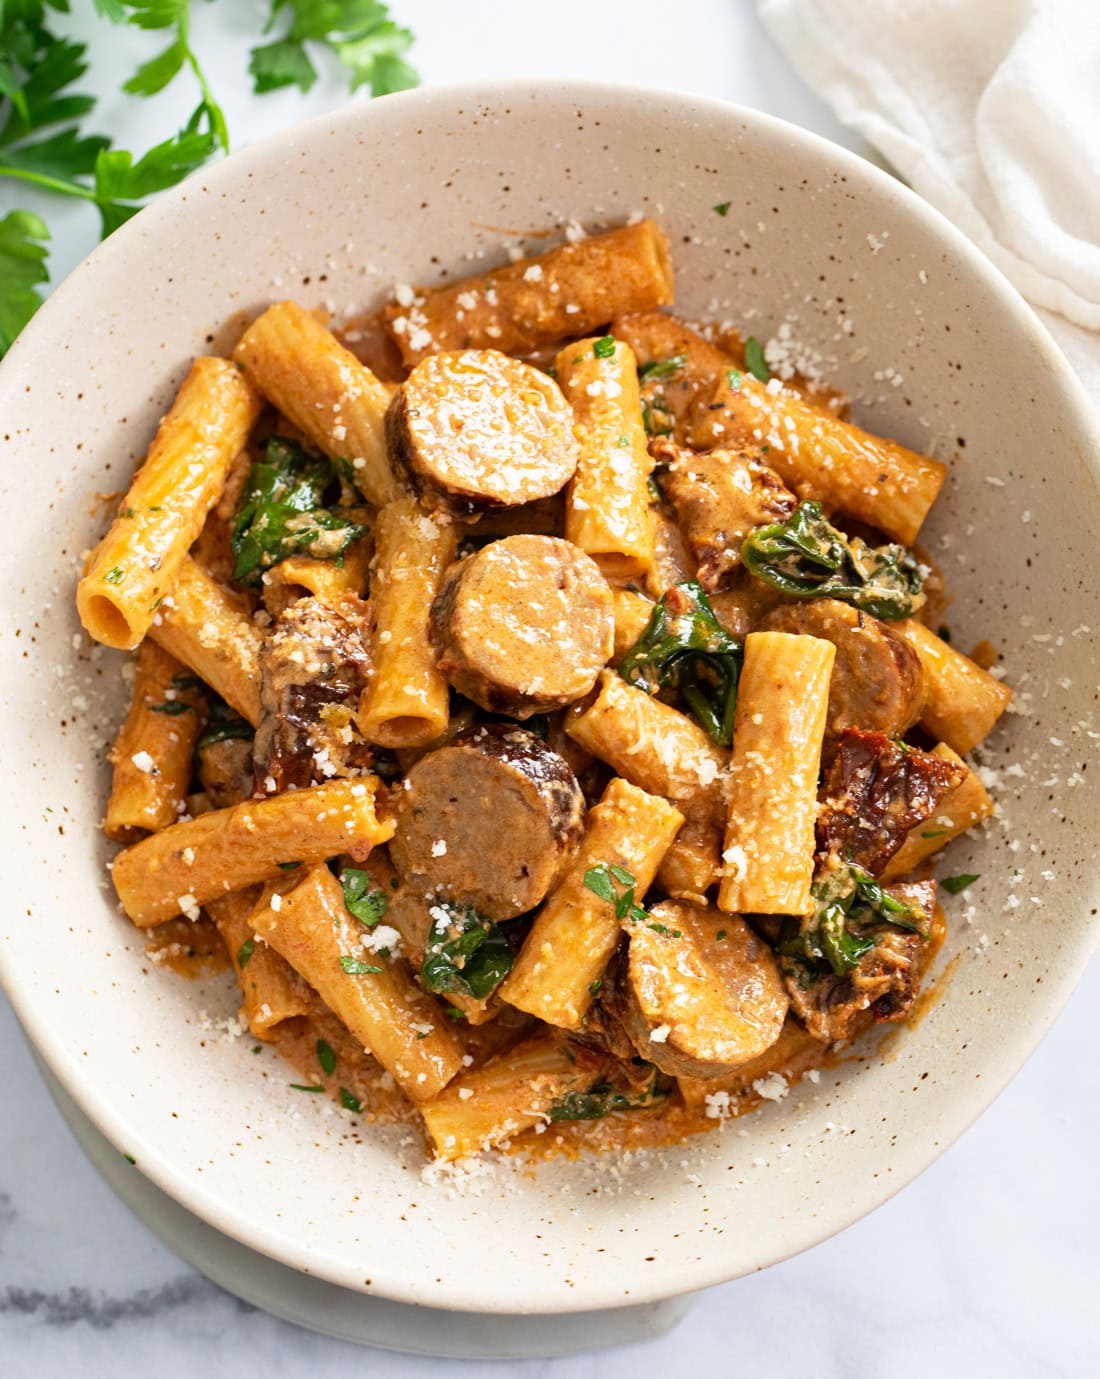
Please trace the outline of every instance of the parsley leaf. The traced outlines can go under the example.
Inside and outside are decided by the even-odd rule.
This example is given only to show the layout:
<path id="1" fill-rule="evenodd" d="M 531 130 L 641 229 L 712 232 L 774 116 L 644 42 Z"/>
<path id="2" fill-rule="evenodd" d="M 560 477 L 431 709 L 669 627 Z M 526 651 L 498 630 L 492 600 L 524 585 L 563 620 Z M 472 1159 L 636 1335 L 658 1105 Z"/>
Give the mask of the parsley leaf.
<path id="1" fill-rule="evenodd" d="M 0 280 L 5 284 L 0 296 L 0 355 L 4 354 L 41 302 L 41 297 L 36 285 L 47 280 L 45 241 L 50 237 L 45 222 L 29 211 L 14 210 L 0 221 Z"/>
<path id="2" fill-rule="evenodd" d="M 943 878 L 940 883 L 947 892 L 956 896 L 980 878 L 980 874 L 959 874 L 959 875 Z"/>
<path id="3" fill-rule="evenodd" d="M 315 1048 L 319 1064 L 326 1075 L 331 1076 L 335 1071 L 337 1060 L 335 1052 L 327 1041 L 320 1039 L 316 1043 Z"/>
<path id="4" fill-rule="evenodd" d="M 357 1114 L 361 1113 L 362 1107 L 360 1100 L 347 1089 L 342 1086 L 339 1090 L 341 1104 L 343 1108 Z"/>
<path id="5" fill-rule="evenodd" d="M 251 936 L 241 944 L 237 954 L 237 961 L 238 967 L 242 968 L 247 964 L 254 952 L 256 947 L 256 940 L 254 936 Z"/>
<path id="6" fill-rule="evenodd" d="M 349 955 L 341 955 L 339 960 L 342 970 L 350 975 L 378 974 L 384 972 L 382 967 L 366 963 Z"/>
<path id="7" fill-rule="evenodd" d="M 418 85 L 418 73 L 401 57 L 413 43 L 413 34 L 390 19 L 388 6 L 379 0 L 272 0 L 266 32 L 272 32 L 285 15 L 290 21 L 280 37 L 251 50 L 249 69 L 257 94 L 293 85 L 307 93 L 319 77 L 306 45 L 317 44 L 327 48 L 347 71 L 350 90 L 369 85 L 371 96 L 379 96 Z"/>
<path id="8" fill-rule="evenodd" d="M 383 918 L 388 909 L 388 897 L 384 891 L 374 886 L 370 874 L 363 870 L 344 868 L 340 874 L 346 908 L 350 914 L 366 927 L 371 928 Z"/>
<path id="9" fill-rule="evenodd" d="M 763 347 L 755 337 L 751 336 L 746 339 L 744 349 L 746 365 L 748 369 L 759 382 L 766 383 L 770 380 L 771 374 L 765 358 Z"/>
<path id="10" fill-rule="evenodd" d="M 551 1104 L 548 1115 L 551 1122 L 602 1119 L 612 1111 L 636 1109 L 652 1105 L 655 1100 L 668 1094 L 657 1086 L 657 1072 L 655 1068 L 650 1081 L 640 1092 L 618 1089 L 607 1082 L 598 1083 L 586 1092 L 569 1092 Z"/>

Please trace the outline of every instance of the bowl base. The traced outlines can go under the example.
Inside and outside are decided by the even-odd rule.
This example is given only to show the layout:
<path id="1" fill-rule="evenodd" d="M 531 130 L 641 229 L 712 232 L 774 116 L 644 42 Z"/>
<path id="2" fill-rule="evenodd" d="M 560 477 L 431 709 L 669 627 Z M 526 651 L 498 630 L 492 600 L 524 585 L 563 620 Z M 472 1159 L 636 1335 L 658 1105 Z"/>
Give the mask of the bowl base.
<path id="1" fill-rule="evenodd" d="M 420 1307 L 362 1294 L 302 1273 L 269 1258 L 220 1233 L 181 1206 L 127 1162 L 75 1104 L 50 1071 L 31 1050 L 46 1087 L 87 1158 L 123 1203 L 169 1248 L 226 1291 L 286 1321 L 343 1340 L 406 1353 L 450 1358 L 519 1359 L 557 1356 L 645 1341 L 664 1334 L 680 1322 L 691 1306 L 691 1294 L 651 1304 L 555 1315 L 490 1315 Z"/>

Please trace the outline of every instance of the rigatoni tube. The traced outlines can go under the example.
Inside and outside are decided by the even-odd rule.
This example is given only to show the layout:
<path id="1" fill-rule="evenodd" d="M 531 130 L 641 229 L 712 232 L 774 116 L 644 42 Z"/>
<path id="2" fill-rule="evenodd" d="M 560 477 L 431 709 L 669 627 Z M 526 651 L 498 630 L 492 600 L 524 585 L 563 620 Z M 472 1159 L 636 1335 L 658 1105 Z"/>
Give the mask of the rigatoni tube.
<path id="1" fill-rule="evenodd" d="M 239 342 L 233 355 L 255 387 L 331 459 L 346 461 L 357 487 L 370 504 L 379 506 L 397 497 L 401 491 L 391 469 L 386 450 L 384 420 L 391 390 L 351 353 L 311 313 L 291 300 L 273 305 L 255 320 Z"/>
<path id="2" fill-rule="evenodd" d="M 172 825 L 117 854 L 111 873 L 124 911 L 138 927 L 150 927 L 183 912 L 193 919 L 206 901 L 281 874 L 280 862 L 298 861 L 309 865 L 342 853 L 365 859 L 372 847 L 389 839 L 393 832 L 392 821 L 379 819 L 375 812 L 376 777 L 342 780 L 245 802 Z"/>
<path id="3" fill-rule="evenodd" d="M 268 886 L 248 920 L 254 932 L 279 953 L 318 993 L 364 1048 L 389 1072 L 411 1101 L 422 1102 L 436 1095 L 463 1066 L 464 1047 L 437 1002 L 417 986 L 402 959 L 391 951 L 383 953 L 371 932 L 347 911 L 341 884 L 324 863 Z"/>
<path id="4" fill-rule="evenodd" d="M 800 915 L 810 911 L 820 757 L 826 722 L 830 680 L 836 649 L 831 642 L 808 636 L 760 631 L 746 637 L 734 727 L 729 790 L 729 812 L 723 851 L 724 874 L 719 891 L 719 907 L 725 911 Z"/>
<path id="5" fill-rule="evenodd" d="M 192 772 L 194 747 L 204 720 L 205 704 L 199 683 L 182 664 L 147 638 L 139 648 L 130 710 L 109 755 L 113 768 L 112 786 L 103 831 L 114 841 L 133 841 L 143 831 L 155 832 L 176 822 L 184 809 Z"/>
<path id="6" fill-rule="evenodd" d="M 920 722 L 927 731 L 944 742 L 960 755 L 965 755 L 986 737 L 1006 709 L 1013 696 L 1009 688 L 939 637 L 917 619 L 910 618 L 892 624 L 893 629 L 906 640 L 919 657 L 924 675 L 926 699 Z"/>
<path id="7" fill-rule="evenodd" d="M 439 736 L 446 729 L 449 711 L 449 686 L 436 665 L 436 655 L 429 638 L 429 612 L 456 547 L 455 527 L 447 518 L 428 514 L 413 497 L 405 497 L 387 505 L 379 514 L 376 533 L 376 555 L 371 579 L 372 617 L 370 681 L 360 703 L 359 726 L 367 740 L 389 748 L 422 746 Z"/>
<path id="8" fill-rule="evenodd" d="M 77 590 L 77 608 L 83 624 L 93 638 L 114 648 L 135 648 L 149 629 L 161 597 L 172 587 L 181 564 L 215 503 L 258 415 L 262 402 L 238 370 L 226 360 L 205 357 L 196 359 L 171 408 L 162 421 L 145 460 L 137 472 L 111 526 L 94 553 Z"/>
<path id="9" fill-rule="evenodd" d="M 649 512 L 648 478 L 653 466 L 643 422 L 635 356 L 628 345 L 609 337 L 583 339 L 562 349 L 555 359 L 555 376 L 575 415 L 574 431 L 580 446 L 579 464 L 566 493 L 565 536 L 594 559 L 605 577 L 623 579 L 644 579 L 654 566 L 654 537 Z"/>
<path id="10" fill-rule="evenodd" d="M 613 905 L 586 886 L 586 876 L 593 867 L 617 867 L 632 875 L 636 899 L 641 902 L 684 818 L 673 805 L 616 777 L 609 783 L 600 802 L 589 811 L 585 836 L 571 866 L 539 911 L 510 974 L 498 992 L 503 1000 L 553 1025 L 568 1029 L 576 1029 L 590 1006 L 622 930 Z"/>

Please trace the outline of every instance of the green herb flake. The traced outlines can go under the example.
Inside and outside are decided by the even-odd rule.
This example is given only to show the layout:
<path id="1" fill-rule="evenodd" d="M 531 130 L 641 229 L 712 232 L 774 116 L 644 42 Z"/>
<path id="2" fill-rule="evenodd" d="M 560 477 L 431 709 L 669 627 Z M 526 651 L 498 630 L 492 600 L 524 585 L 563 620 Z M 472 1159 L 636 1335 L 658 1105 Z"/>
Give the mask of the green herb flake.
<path id="1" fill-rule="evenodd" d="M 243 942 L 237 952 L 237 964 L 239 968 L 245 967 L 253 955 L 256 947 L 256 938 L 251 936 Z"/>
<path id="2" fill-rule="evenodd" d="M 277 865 L 279 869 L 286 871 L 290 871 L 301 867 L 302 861 L 297 861 L 278 862 Z"/>
<path id="3" fill-rule="evenodd" d="M 919 835 L 921 839 L 932 839 L 944 836 L 948 833 L 948 829 L 933 830 L 923 831 Z"/>
<path id="4" fill-rule="evenodd" d="M 861 960 L 876 944 L 875 932 L 885 924 L 927 936 L 927 922 L 921 912 L 893 895 L 861 867 L 853 863 L 845 863 L 816 880 L 812 887 L 814 911 L 802 920 L 792 919 L 785 923 L 781 932 L 778 950 L 782 958 L 787 959 L 786 968 L 803 980 L 813 980 L 815 973 L 829 969 L 838 977 L 846 976 L 858 967 Z"/>
<path id="5" fill-rule="evenodd" d="M 339 1090 L 340 1101 L 343 1108 L 356 1114 L 362 1113 L 362 1106 L 360 1100 L 346 1088 L 342 1087 Z"/>
<path id="6" fill-rule="evenodd" d="M 192 705 L 182 700 L 169 700 L 157 705 L 150 706 L 150 711 L 172 717 L 181 715 L 184 713 L 193 711 Z"/>
<path id="7" fill-rule="evenodd" d="M 256 1055 L 261 1054 L 262 1048 L 261 1044 L 257 1044 L 252 1047 L 251 1054 Z"/>
<path id="8" fill-rule="evenodd" d="M 732 391 L 739 392 L 741 388 L 742 375 L 739 370 L 732 368 L 727 368 L 726 373 L 727 381 Z"/>
<path id="9" fill-rule="evenodd" d="M 479 914 L 471 907 L 438 902 L 429 909 L 432 921 L 425 947 L 420 977 L 424 989 L 437 994 L 459 993 L 481 1000 L 492 993 L 512 968 L 512 950 L 500 927 Z"/>
<path id="10" fill-rule="evenodd" d="M 674 938 L 678 938 L 682 937 L 682 931 L 670 929 L 665 925 L 656 921 L 647 923 L 647 928 L 664 936 Z"/>
<path id="11" fill-rule="evenodd" d="M 716 941 L 721 941 L 725 940 L 728 936 L 728 932 L 726 929 L 722 929 L 717 932 L 716 937 Z"/>
<path id="12" fill-rule="evenodd" d="M 714 212 L 723 218 L 727 217 L 732 205 L 731 201 L 719 203 L 712 207 Z"/>
<path id="13" fill-rule="evenodd" d="M 337 1062 L 336 1054 L 329 1043 L 322 1039 L 316 1041 L 315 1049 L 319 1064 L 326 1075 L 331 1077 L 335 1070 Z"/>
<path id="14" fill-rule="evenodd" d="M 128 1153 L 123 1153 L 123 1157 L 128 1164 L 132 1165 L 136 1165 L 136 1158 Z"/>
<path id="15" fill-rule="evenodd" d="M 849 538 L 824 519 L 820 502 L 802 501 L 788 521 L 756 527 L 743 539 L 741 561 L 752 576 L 793 599 L 831 597 L 886 621 L 909 617 L 924 604 L 923 579 L 918 559 L 904 547 L 893 543 L 871 548 L 858 537 Z"/>
<path id="16" fill-rule="evenodd" d="M 117 585 L 124 579 L 124 572 L 122 568 L 116 565 L 107 572 L 104 577 L 105 582 L 112 585 Z"/>
<path id="17" fill-rule="evenodd" d="M 763 347 L 755 336 L 751 336 L 746 339 L 744 349 L 746 366 L 756 379 L 762 383 L 766 383 L 771 379 L 771 374 L 765 358 Z"/>
<path id="18" fill-rule="evenodd" d="M 952 895 L 957 895 L 979 879 L 981 874 L 961 874 L 943 878 L 940 883 L 947 892 Z"/>
<path id="19" fill-rule="evenodd" d="M 378 974 L 383 972 L 383 967 L 369 964 L 349 955 L 341 955 L 339 961 L 341 968 L 346 974 L 353 975 Z"/>
<path id="20" fill-rule="evenodd" d="M 588 985 L 588 994 L 594 997 L 600 992 L 604 984 L 603 978 L 598 978 Z"/>
<path id="21" fill-rule="evenodd" d="M 613 358 L 615 353 L 616 343 L 614 336 L 608 335 L 595 341 L 593 345 L 593 355 L 598 359 L 606 359 Z"/>
<path id="22" fill-rule="evenodd" d="M 251 740 L 254 735 L 254 728 L 223 701 L 216 700 L 211 707 L 209 721 L 196 745 L 198 753 L 212 746 L 227 740 Z"/>
<path id="23" fill-rule="evenodd" d="M 295 1084 L 288 1084 L 291 1089 L 310 1094 L 318 1094 L 323 1093 L 325 1089 L 323 1085 L 317 1084 L 313 1085 Z"/>
<path id="24" fill-rule="evenodd" d="M 619 436 L 617 443 L 618 448 L 628 448 L 631 444 L 631 440 L 630 436 L 625 434 Z"/>
<path id="25" fill-rule="evenodd" d="M 369 872 L 360 869 L 346 868 L 341 871 L 340 878 L 344 895 L 345 906 L 349 913 L 367 928 L 372 928 L 385 916 L 388 906 L 388 897 L 383 890 L 375 886 Z"/>
<path id="26" fill-rule="evenodd" d="M 467 1020 L 467 1013 L 451 1005 L 444 1006 L 444 1012 L 448 1018 L 455 1020 Z"/>
<path id="27" fill-rule="evenodd" d="M 667 591 L 657 603 L 639 640 L 626 654 L 618 667 L 621 678 L 652 695 L 663 689 L 675 689 L 693 718 L 719 746 L 732 745 L 733 722 L 743 645 L 727 633 L 718 622 L 705 592 L 696 581 L 686 581 Z"/>
<path id="28" fill-rule="evenodd" d="M 649 361 L 638 368 L 639 379 L 645 381 L 667 379 L 683 368 L 687 361 L 687 353 L 677 353 L 662 359 Z"/>

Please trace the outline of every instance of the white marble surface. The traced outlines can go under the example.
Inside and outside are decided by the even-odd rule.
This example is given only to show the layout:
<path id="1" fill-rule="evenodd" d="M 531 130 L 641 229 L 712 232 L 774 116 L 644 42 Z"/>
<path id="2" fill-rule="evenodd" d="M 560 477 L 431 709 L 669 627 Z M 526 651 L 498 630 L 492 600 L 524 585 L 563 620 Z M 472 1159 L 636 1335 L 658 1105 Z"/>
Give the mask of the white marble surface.
<path id="1" fill-rule="evenodd" d="M 818 1379 L 888 1374 L 894 1379 L 923 1379 L 932 1370 L 1026 1379 L 1095 1375 L 1100 1369 L 1094 1316 L 1100 1267 L 1100 1199 L 1094 1147 L 1100 1134 L 1100 1075 L 1091 1053 L 1091 1020 L 1100 1003 L 1100 965 L 1095 963 L 1062 1018 L 1034 1058 L 979 1124 L 917 1182 L 874 1215 L 816 1250 L 764 1273 L 702 1294 L 687 1322 L 670 1337 L 617 1354 L 509 1365 L 517 1374 L 582 1379 L 615 1367 L 643 1363 L 660 1374 L 742 1375 L 768 1379 L 808 1369 Z M 371 1353 L 294 1328 L 238 1303 L 180 1262 L 116 1201 L 84 1159 L 37 1077 L 10 1010 L 0 997 L 0 1045 L 5 1073 L 0 1101 L 0 1374 L 6 1379 L 48 1379 L 73 1372 L 86 1379 L 154 1371 L 160 1379 L 222 1374 L 432 1376 L 498 1367 Z M 479 0 L 395 0 L 396 13 L 420 35 L 415 55 L 426 81 L 525 75 L 588 77 L 670 86 L 733 99 L 790 119 L 854 147 L 859 145 L 799 83 L 745 4 L 732 0 L 607 0 L 585 6 L 583 31 L 560 10 Z M 244 74 L 248 36 L 263 8 L 259 0 L 196 6 L 196 30 L 238 144 L 339 103 L 339 86 L 323 80 L 305 100 L 292 91 L 253 101 Z M 94 36 L 104 119 L 124 118 L 139 148 L 147 139 L 149 109 L 116 94 L 122 78 L 150 52 L 141 35 L 106 30 L 79 16 L 73 28 Z M 43 202 L 55 234 L 54 272 L 68 271 L 92 245 L 92 212 Z M 165 124 L 187 111 L 189 94 L 158 98 Z M 0 183 L 0 214 L 31 199 Z"/>

